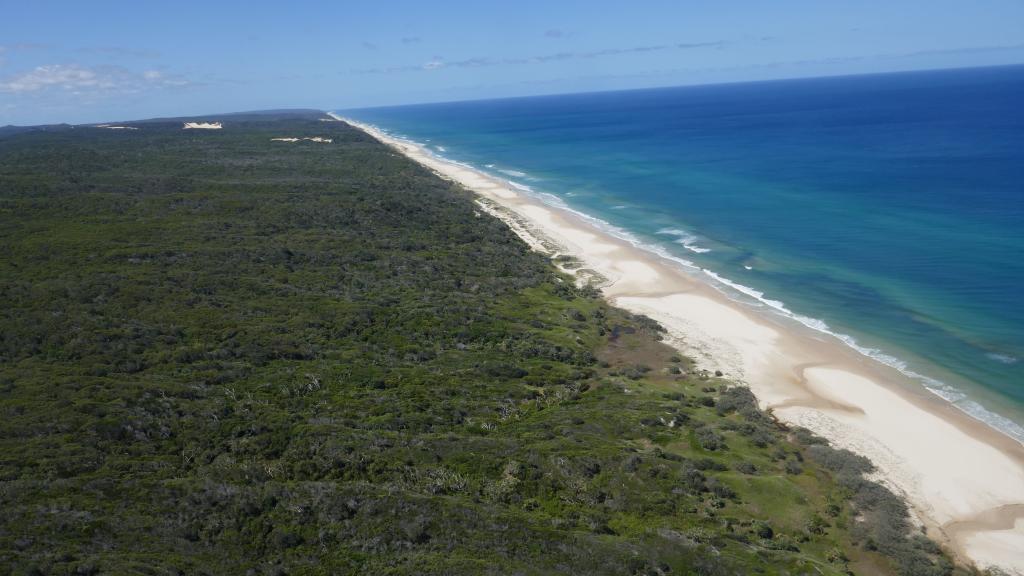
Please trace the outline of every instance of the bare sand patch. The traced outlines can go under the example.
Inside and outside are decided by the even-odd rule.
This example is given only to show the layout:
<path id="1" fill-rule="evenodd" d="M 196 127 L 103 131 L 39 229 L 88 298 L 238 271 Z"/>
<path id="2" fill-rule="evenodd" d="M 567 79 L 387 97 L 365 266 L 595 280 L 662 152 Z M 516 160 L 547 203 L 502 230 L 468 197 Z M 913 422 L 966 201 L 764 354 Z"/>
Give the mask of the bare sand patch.
<path id="1" fill-rule="evenodd" d="M 183 129 L 199 129 L 218 130 L 223 128 L 222 122 L 187 122 L 183 124 Z"/>

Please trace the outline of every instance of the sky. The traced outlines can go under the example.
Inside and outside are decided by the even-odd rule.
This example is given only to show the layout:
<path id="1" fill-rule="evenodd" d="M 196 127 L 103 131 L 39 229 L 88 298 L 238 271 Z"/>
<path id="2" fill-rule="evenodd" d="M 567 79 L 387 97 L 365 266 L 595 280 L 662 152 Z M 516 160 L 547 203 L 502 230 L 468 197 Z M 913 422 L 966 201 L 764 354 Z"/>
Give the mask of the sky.
<path id="1" fill-rule="evenodd" d="M 269 2 L 260 0 L 234 1 L 0 0 L 0 124 L 84 123 L 276 108 L 306 107 L 333 110 L 362 107 L 636 88 L 1024 63 L 1024 0 L 731 0 L 702 1 L 588 0 L 422 1 L 358 0 Z"/>

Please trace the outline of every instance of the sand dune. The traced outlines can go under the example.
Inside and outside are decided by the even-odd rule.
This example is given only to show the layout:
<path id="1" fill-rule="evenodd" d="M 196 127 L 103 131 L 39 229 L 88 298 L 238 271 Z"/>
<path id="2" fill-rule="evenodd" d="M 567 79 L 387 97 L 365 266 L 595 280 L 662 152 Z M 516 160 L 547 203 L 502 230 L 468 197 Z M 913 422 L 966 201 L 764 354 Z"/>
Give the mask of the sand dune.
<path id="1" fill-rule="evenodd" d="M 222 129 L 223 127 L 221 122 L 187 122 L 183 124 L 183 129 Z"/>
<path id="2" fill-rule="evenodd" d="M 276 137 L 271 139 L 271 141 L 293 142 L 306 141 L 310 141 L 320 143 L 332 143 L 333 139 L 322 137 Z"/>

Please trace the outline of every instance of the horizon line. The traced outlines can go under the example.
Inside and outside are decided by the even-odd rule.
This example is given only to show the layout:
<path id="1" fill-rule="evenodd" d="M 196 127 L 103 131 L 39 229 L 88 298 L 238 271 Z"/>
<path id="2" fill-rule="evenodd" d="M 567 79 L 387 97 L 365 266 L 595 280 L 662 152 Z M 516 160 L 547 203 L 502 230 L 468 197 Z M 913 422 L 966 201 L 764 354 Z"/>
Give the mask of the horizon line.
<path id="1" fill-rule="evenodd" d="M 765 79 L 686 83 L 682 84 L 671 84 L 643 87 L 606 89 L 585 91 L 555 92 L 516 96 L 505 96 L 448 100 L 433 100 L 396 104 L 338 108 L 331 108 L 330 111 L 354 111 L 431 105 L 510 100 L 593 94 L 606 94 L 678 88 L 687 88 L 757 84 L 810 80 L 850 78 L 870 76 L 881 76 L 939 72 L 947 72 L 1004 68 L 1024 67 L 1024 62 L 1017 63 L 974 66 L 965 66 L 921 68 L 906 70 L 801 76 L 789 76 Z"/>

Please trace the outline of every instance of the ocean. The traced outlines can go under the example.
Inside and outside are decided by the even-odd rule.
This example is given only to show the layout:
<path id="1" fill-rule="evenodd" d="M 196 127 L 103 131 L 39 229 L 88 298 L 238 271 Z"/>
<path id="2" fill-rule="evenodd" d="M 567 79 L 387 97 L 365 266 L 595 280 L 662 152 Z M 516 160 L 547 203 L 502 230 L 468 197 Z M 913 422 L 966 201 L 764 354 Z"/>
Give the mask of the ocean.
<path id="1" fill-rule="evenodd" d="M 547 200 L 597 218 L 607 229 L 692 264 L 691 271 L 738 300 L 805 325 L 900 370 L 961 409 L 1024 442 L 1024 68 L 1015 66 L 652 89 L 348 110 L 338 113 L 428 146 L 436 154 L 499 176 Z"/>

